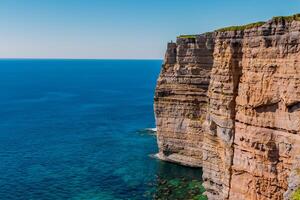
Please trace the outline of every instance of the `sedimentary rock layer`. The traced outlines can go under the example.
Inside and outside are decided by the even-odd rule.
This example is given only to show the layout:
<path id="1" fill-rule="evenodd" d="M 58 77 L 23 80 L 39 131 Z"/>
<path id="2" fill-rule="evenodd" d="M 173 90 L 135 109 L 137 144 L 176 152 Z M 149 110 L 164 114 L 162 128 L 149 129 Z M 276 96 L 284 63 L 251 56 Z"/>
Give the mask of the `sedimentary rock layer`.
<path id="1" fill-rule="evenodd" d="M 238 85 L 241 74 L 242 44 L 243 34 L 232 32 L 221 32 L 216 34 L 214 56 L 214 62 L 211 74 L 211 79 L 208 93 L 209 99 L 208 111 L 203 144 L 203 178 L 209 199 L 224 199 L 228 198 L 229 194 L 232 167 L 233 153 L 233 146 L 235 122 L 235 99 L 238 94 Z"/>
<path id="2" fill-rule="evenodd" d="M 275 18 L 265 23 L 241 28 L 224 29 L 203 35 L 179 37 L 176 43 L 169 43 L 164 64 L 158 81 L 155 98 L 155 111 L 157 123 L 159 152 L 159 157 L 165 160 L 176 162 L 186 165 L 203 167 L 203 178 L 209 199 L 272 200 L 290 199 L 300 182 L 294 174 L 299 173 L 300 133 L 300 22 L 296 16 L 292 18 Z"/>
<path id="3" fill-rule="evenodd" d="M 300 106 L 300 65 L 300 22 L 296 21 L 289 22 L 285 20 L 272 20 L 261 27 L 254 29 L 244 31 L 243 48 L 242 50 L 243 58 L 241 62 L 242 70 L 236 103 L 235 131 L 234 146 L 233 170 L 230 195 L 232 199 L 240 198 L 245 199 L 281 199 L 288 186 L 287 179 L 291 169 L 292 162 L 299 148 L 300 142 L 299 138 L 300 130 L 300 114 L 299 110 Z"/>
<path id="4" fill-rule="evenodd" d="M 207 104 L 207 92 L 213 60 L 212 51 L 213 53 L 213 42 L 211 34 L 206 34 L 191 38 L 182 38 L 177 40 L 177 43 L 169 43 L 168 46 L 164 64 L 159 78 L 157 84 L 155 99 L 155 109 L 157 128 L 157 134 L 159 149 L 160 150 L 158 156 L 162 159 L 191 166 L 201 166 L 202 162 L 202 147 L 203 133 L 202 124 L 205 120 Z"/>

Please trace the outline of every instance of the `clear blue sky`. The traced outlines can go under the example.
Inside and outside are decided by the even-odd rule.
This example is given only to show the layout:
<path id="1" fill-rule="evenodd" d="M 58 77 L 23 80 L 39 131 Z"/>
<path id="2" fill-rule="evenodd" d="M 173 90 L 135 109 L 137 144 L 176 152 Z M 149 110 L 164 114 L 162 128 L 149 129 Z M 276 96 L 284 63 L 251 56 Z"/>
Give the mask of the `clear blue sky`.
<path id="1" fill-rule="evenodd" d="M 230 25 L 237 25 L 252 22 L 266 20 L 276 15 L 288 15 L 300 12 L 300 0 L 0 0 L 0 58 L 125 58 L 129 59 L 134 58 L 140 59 L 145 58 L 162 58 L 168 41 L 175 40 L 176 36 L 182 34 L 192 34 L 210 31 L 222 27 Z"/>

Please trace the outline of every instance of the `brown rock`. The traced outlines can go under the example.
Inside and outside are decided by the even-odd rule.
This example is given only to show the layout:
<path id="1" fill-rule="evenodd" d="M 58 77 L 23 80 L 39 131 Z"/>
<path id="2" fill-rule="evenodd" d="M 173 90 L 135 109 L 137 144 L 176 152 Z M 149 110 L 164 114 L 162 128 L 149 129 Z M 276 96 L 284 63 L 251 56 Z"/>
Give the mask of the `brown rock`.
<path id="1" fill-rule="evenodd" d="M 202 162 L 202 145 L 203 135 L 202 124 L 205 120 L 207 103 L 207 92 L 212 64 L 212 53 L 213 49 L 212 42 L 212 34 L 198 35 L 195 39 L 190 39 L 178 38 L 177 43 L 169 43 L 163 67 L 157 83 L 155 98 L 155 109 L 157 128 L 157 134 L 159 149 L 158 157 L 162 159 L 187 165 L 197 167 L 201 166 Z"/>
<path id="2" fill-rule="evenodd" d="M 159 152 L 159 157 L 165 160 L 198 167 L 202 165 L 204 185 L 210 200 L 228 199 L 247 200 L 282 200 L 284 196 L 288 199 L 300 180 L 294 175 L 299 168 L 300 142 L 300 21 L 284 19 L 273 19 L 258 27 L 249 28 L 244 30 L 222 31 L 191 37 L 179 38 L 176 43 L 169 44 L 163 68 L 158 81 L 155 98 L 155 110 L 157 123 Z"/>

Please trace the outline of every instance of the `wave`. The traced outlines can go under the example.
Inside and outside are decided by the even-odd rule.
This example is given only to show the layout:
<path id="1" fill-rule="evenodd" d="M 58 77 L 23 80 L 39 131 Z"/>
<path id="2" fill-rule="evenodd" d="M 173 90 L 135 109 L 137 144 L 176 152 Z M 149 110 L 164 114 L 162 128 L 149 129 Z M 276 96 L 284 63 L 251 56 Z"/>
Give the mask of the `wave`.
<path id="1" fill-rule="evenodd" d="M 156 135 L 157 128 L 147 128 L 139 130 L 137 132 L 142 135 Z"/>
<path id="2" fill-rule="evenodd" d="M 157 132 L 157 128 L 147 128 L 144 130 L 148 131 Z"/>

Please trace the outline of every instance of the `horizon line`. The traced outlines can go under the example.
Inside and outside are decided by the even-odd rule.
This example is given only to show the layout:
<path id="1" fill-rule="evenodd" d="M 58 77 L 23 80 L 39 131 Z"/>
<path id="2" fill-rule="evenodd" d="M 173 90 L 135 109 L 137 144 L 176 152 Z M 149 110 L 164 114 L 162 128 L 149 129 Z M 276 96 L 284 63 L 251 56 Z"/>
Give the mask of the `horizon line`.
<path id="1" fill-rule="evenodd" d="M 163 58 L 58 58 L 53 57 L 47 58 L 48 57 L 42 58 L 34 58 L 36 57 L 29 58 L 25 57 L 27 58 L 18 57 L 14 58 L 1 58 L 0 56 L 0 60 L 163 60 Z"/>

